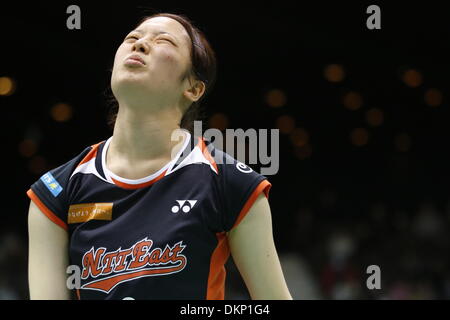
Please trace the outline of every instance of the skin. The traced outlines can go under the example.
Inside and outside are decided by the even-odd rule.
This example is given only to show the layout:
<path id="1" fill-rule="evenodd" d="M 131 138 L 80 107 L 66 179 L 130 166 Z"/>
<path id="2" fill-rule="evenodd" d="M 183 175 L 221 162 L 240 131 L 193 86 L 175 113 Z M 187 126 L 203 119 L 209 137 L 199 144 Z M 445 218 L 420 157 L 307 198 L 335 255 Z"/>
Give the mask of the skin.
<path id="1" fill-rule="evenodd" d="M 68 235 L 66 231 L 48 219 L 31 200 L 28 215 L 29 239 L 29 255 L 28 264 L 29 290 L 30 300 L 68 300 L 71 296 L 70 292 L 67 288 L 66 283 L 67 278 L 66 269 L 69 263 L 68 250 Z"/>
<path id="2" fill-rule="evenodd" d="M 191 66 L 190 55 L 190 39 L 183 26 L 175 20 L 165 17 L 156 17 L 143 22 L 136 30 L 129 33 L 116 52 L 111 82 L 111 87 L 120 105 L 112 140 L 106 156 L 107 168 L 119 176 L 130 179 L 138 179 L 153 173 L 170 161 L 174 146 L 182 146 L 178 141 L 171 141 L 171 133 L 176 129 L 184 111 L 193 102 L 201 98 L 205 90 L 205 84 L 190 75 Z M 253 299 L 292 299 L 286 285 L 273 240 L 270 206 L 265 196 L 260 194 L 242 222 L 227 234 L 231 253 Z M 66 287 L 67 275 L 65 271 L 68 264 L 68 236 L 66 231 L 49 220 L 32 201 L 29 210 L 29 282 L 31 299 L 70 299 L 70 293 Z M 137 54 L 144 60 L 145 65 L 130 64 L 126 59 L 132 54 Z"/>
<path id="3" fill-rule="evenodd" d="M 182 25 L 175 20 L 165 17 L 155 17 L 144 22 L 137 28 L 128 34 L 116 53 L 111 81 L 111 87 L 119 103 L 119 109 L 112 139 L 106 157 L 107 168 L 123 178 L 135 179 L 143 177 L 155 172 L 165 164 L 170 161 L 171 151 L 177 142 L 170 139 L 172 131 L 177 128 L 183 113 L 191 103 L 201 98 L 205 90 L 204 82 L 196 80 L 193 76 L 185 77 L 191 69 L 190 51 L 191 47 L 189 36 Z M 138 54 L 145 60 L 146 66 L 131 66 L 124 63 L 125 59 L 132 54 Z M 161 31 L 166 33 L 157 35 Z"/>
<path id="4" fill-rule="evenodd" d="M 286 283 L 273 238 L 271 212 L 269 202 L 265 195 L 262 192 L 255 201 L 249 211 L 240 223 L 227 233 L 231 254 L 236 265 L 248 289 L 250 296 L 253 300 L 293 300 Z"/>

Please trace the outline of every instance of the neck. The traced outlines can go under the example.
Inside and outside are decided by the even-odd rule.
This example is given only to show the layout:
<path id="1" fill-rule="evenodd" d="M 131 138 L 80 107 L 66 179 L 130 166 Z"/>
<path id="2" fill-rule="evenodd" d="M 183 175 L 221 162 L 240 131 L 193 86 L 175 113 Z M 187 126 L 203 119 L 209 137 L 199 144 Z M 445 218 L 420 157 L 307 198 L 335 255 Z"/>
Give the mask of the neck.
<path id="1" fill-rule="evenodd" d="M 178 122 L 182 115 L 181 111 L 177 107 L 157 108 L 150 108 L 146 109 L 142 108 L 133 108 L 121 102 L 114 127 L 113 137 L 108 150 L 108 158 L 121 159 L 125 160 L 130 164 L 157 159 L 166 159 L 170 158 L 172 150 L 180 141 L 171 141 L 171 135 L 174 130 L 179 129 Z"/>

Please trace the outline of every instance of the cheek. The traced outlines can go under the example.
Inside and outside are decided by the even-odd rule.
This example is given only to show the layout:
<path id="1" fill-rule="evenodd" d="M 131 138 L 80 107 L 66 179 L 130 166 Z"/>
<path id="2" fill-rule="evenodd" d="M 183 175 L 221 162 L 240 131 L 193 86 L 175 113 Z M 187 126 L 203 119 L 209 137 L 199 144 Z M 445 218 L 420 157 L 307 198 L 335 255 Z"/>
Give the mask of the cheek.
<path id="1" fill-rule="evenodd" d="M 123 73 L 123 69 L 121 66 L 121 64 L 126 55 L 125 48 L 121 45 L 117 50 L 115 54 L 111 72 L 111 77 L 110 82 L 111 80 L 111 86 L 113 86 L 118 82 L 121 77 Z"/>
<path id="2" fill-rule="evenodd" d="M 112 69 L 112 75 L 114 75 L 117 70 L 118 65 L 120 58 L 121 54 L 120 56 L 120 52 L 121 51 L 117 50 L 114 58 Z"/>
<path id="3" fill-rule="evenodd" d="M 161 49 L 159 53 L 158 58 L 159 62 L 167 68 L 168 68 L 173 72 L 177 70 L 178 69 L 182 69 L 184 65 L 184 61 L 182 57 L 178 54 L 172 50 L 168 49 Z"/>
<path id="4" fill-rule="evenodd" d="M 114 59 L 114 65 L 115 67 L 117 63 L 121 61 L 122 57 L 124 57 L 124 49 L 122 45 L 117 49 Z"/>

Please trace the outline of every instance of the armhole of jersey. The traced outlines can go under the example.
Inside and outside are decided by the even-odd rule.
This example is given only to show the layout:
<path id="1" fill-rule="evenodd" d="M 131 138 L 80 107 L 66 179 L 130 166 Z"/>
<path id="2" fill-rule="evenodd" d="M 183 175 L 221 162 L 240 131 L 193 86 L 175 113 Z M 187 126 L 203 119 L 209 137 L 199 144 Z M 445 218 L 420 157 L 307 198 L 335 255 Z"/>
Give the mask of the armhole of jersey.
<path id="1" fill-rule="evenodd" d="M 206 300 L 224 300 L 225 294 L 225 281 L 226 275 L 225 264 L 230 254 L 230 250 L 225 232 L 216 233 L 217 241 L 217 245 L 211 257 L 210 268 L 208 279 Z M 233 228 L 238 225 L 245 216 L 261 192 L 263 192 L 268 199 L 268 196 L 271 185 L 267 180 L 262 180 L 257 186 L 247 200 L 238 217 Z"/>
<path id="2" fill-rule="evenodd" d="M 63 221 L 45 205 L 33 191 L 34 190 L 30 189 L 27 192 L 28 197 L 32 200 L 41 211 L 54 223 L 62 228 L 67 231 L 68 229 L 67 224 Z"/>
<path id="3" fill-rule="evenodd" d="M 271 184 L 268 180 L 262 180 L 254 190 L 247 200 L 245 204 L 239 214 L 237 219 L 235 223 L 231 229 L 232 229 L 239 225 L 239 224 L 243 219 L 246 215 L 258 197 L 261 192 L 264 192 L 265 195 L 268 200 L 269 194 L 269 192 L 272 185 Z"/>

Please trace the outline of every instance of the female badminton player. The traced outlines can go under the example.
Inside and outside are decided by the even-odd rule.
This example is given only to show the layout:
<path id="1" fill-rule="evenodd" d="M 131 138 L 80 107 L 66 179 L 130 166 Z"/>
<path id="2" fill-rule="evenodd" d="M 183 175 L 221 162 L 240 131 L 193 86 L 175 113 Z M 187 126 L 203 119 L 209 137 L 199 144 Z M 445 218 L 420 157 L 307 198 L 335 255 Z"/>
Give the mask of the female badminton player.
<path id="1" fill-rule="evenodd" d="M 30 201 L 28 222 L 29 232 L 29 286 L 31 299 L 164 299 L 225 299 L 225 264 L 231 253 L 252 299 L 291 299 L 282 271 L 272 236 L 272 224 L 268 196 L 271 185 L 266 178 L 212 145 L 208 139 L 194 136 L 191 131 L 193 115 L 200 102 L 214 82 L 216 65 L 214 53 L 204 36 L 184 15 L 158 14 L 146 18 L 126 36 L 116 52 L 111 79 L 111 88 L 118 105 L 112 136 L 96 144 L 87 147 L 73 159 L 43 175 L 27 191 Z M 173 139 L 173 132 L 178 132 L 180 140 Z M 68 283 L 77 286 L 74 290 Z"/>

